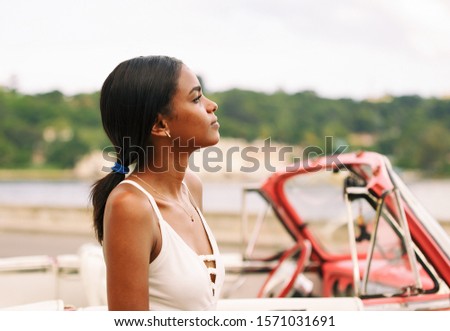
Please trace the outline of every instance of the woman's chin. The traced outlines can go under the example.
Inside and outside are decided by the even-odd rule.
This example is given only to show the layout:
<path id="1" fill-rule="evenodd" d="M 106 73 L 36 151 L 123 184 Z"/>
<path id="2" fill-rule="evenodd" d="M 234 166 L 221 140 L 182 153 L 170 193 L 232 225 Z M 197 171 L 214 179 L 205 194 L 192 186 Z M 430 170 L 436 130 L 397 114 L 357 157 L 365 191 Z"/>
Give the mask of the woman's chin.
<path id="1" fill-rule="evenodd" d="M 220 134 L 221 133 L 217 132 L 217 136 L 215 140 L 214 138 L 214 142 L 210 145 L 213 146 L 211 145 L 216 145 L 220 140 Z"/>
<path id="2" fill-rule="evenodd" d="M 209 137 L 203 141 L 202 148 L 212 146 L 217 144 L 220 140 L 220 133 L 217 131 Z"/>

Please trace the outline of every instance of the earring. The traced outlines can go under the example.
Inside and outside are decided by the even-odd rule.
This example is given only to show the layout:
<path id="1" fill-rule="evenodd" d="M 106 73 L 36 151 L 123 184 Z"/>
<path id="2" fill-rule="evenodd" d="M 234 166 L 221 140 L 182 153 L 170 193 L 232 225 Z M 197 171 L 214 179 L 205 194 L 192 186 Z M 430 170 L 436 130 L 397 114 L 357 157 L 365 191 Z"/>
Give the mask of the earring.
<path id="1" fill-rule="evenodd" d="M 164 131 L 165 133 L 168 138 L 171 138 L 171 136 L 165 129 Z"/>

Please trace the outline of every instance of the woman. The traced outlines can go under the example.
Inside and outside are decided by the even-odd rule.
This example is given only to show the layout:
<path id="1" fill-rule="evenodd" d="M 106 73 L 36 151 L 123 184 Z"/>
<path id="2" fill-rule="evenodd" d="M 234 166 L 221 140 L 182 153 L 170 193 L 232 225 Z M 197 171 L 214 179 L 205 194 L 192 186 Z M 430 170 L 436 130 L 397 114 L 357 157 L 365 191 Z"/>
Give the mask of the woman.
<path id="1" fill-rule="evenodd" d="M 138 57 L 120 63 L 106 79 L 101 90 L 100 104 L 103 126 L 116 151 L 117 160 L 110 173 L 95 184 L 92 191 L 92 198 L 94 209 L 94 225 L 98 241 L 102 244 L 106 263 L 108 309 L 116 310 L 206 310 L 215 308 L 224 278 L 224 269 L 215 240 L 202 215 L 202 185 L 198 178 L 188 170 L 189 155 L 197 149 L 215 144 L 219 141 L 219 126 L 215 112 L 219 106 L 203 95 L 198 78 L 187 66 L 177 59 L 163 56 Z M 134 165 L 134 170 L 129 174 L 129 166 Z"/>

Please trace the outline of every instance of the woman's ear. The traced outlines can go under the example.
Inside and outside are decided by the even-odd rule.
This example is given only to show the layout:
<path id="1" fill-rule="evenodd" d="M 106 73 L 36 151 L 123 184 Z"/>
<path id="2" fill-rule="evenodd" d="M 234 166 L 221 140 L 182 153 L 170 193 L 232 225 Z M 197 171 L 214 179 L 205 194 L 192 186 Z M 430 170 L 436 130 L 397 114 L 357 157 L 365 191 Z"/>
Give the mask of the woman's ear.
<path id="1" fill-rule="evenodd" d="M 159 113 L 157 119 L 155 122 L 151 130 L 151 135 L 156 136 L 162 137 L 162 136 L 166 137 L 170 137 L 170 131 L 168 127 L 168 124 L 165 118 L 160 114 Z"/>

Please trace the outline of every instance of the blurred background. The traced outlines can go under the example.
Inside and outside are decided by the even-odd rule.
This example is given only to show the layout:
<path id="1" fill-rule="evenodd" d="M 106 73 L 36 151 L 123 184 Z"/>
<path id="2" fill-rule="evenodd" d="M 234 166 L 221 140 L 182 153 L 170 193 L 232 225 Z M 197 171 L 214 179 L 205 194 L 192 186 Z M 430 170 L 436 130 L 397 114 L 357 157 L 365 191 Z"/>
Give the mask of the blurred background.
<path id="1" fill-rule="evenodd" d="M 0 257 L 20 255 L 73 253 L 84 242 L 95 242 L 91 226 L 89 192 L 94 181 L 105 173 L 100 170 L 107 165 L 101 152 L 110 145 L 103 131 L 98 106 L 100 88 L 105 78 L 119 62 L 140 55 L 164 54 L 180 58 L 200 76 L 206 94 L 220 105 L 218 114 L 222 139 L 218 146 L 224 153 L 234 147 L 261 146 L 268 138 L 277 147 L 290 146 L 293 152 L 285 159 L 279 159 L 275 153 L 271 162 L 279 168 L 287 165 L 308 146 L 317 146 L 325 150 L 325 137 L 333 137 L 334 149 L 347 145 L 347 151 L 371 150 L 386 154 L 421 202 L 449 231 L 450 213 L 447 200 L 450 194 L 450 3 L 445 0 L 401 0 L 395 1 L 325 0 L 211 1 L 179 0 L 153 1 L 143 0 L 39 1 L 0 1 Z M 230 248 L 239 241 L 237 232 L 242 184 L 264 180 L 271 172 L 263 168 L 251 173 L 239 172 L 244 160 L 234 153 L 231 164 L 223 164 L 221 171 L 211 172 L 200 169 L 199 174 L 204 180 L 205 212 L 221 244 Z M 201 151 L 192 157 L 201 165 Z"/>

